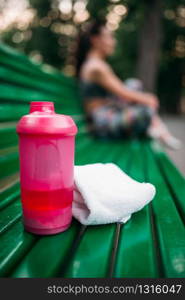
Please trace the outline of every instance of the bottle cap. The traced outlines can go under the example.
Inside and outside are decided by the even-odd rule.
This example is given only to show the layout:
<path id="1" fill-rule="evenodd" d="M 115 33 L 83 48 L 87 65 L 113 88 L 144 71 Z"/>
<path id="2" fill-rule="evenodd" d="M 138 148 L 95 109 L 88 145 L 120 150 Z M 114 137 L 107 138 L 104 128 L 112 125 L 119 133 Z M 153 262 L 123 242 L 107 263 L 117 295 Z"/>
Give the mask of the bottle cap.
<path id="1" fill-rule="evenodd" d="M 54 135 L 52 134 L 63 136 L 69 136 L 76 135 L 77 131 L 76 125 L 71 117 L 67 115 L 59 114 L 55 114 L 54 103 L 52 102 L 31 102 L 30 107 L 30 113 L 22 117 L 18 123 L 16 129 L 17 133 L 19 134 L 50 135 Z"/>
<path id="2" fill-rule="evenodd" d="M 30 113 L 37 111 L 38 112 L 54 112 L 54 103 L 52 102 L 38 102 L 34 101 L 36 102 L 31 102 L 30 107 Z"/>

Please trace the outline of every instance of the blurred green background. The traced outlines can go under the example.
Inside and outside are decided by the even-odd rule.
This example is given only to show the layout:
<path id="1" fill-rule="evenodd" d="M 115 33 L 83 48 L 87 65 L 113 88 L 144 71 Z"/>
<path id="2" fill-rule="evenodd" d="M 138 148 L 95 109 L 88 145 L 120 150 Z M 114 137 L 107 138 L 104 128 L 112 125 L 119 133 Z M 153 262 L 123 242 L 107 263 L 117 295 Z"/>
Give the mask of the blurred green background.
<path id="1" fill-rule="evenodd" d="M 185 58 L 185 8 L 184 1 L 180 0 L 68 0 L 0 0 L 0 25 L 1 41 L 27 54 L 35 61 L 39 64 L 43 63 L 51 65 L 71 76 L 74 76 L 74 55 L 77 35 L 80 28 L 85 29 L 86 24 L 94 18 L 105 18 L 109 29 L 115 32 L 117 39 L 117 47 L 114 56 L 110 58 L 110 62 L 113 68 L 120 78 L 124 80 L 129 77 L 136 77 L 142 79 L 146 90 L 156 92 L 160 99 L 162 112 L 179 113 L 185 113 L 185 102 L 184 98 L 185 80 L 184 64 Z"/>

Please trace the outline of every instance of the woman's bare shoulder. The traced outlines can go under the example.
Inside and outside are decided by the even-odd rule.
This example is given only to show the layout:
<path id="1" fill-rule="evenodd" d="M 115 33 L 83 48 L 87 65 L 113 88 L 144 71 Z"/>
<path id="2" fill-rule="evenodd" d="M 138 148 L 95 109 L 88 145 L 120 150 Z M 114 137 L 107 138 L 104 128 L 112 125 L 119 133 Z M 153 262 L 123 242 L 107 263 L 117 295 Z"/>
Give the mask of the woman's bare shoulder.
<path id="1" fill-rule="evenodd" d="M 100 59 L 92 58 L 94 59 L 89 59 L 85 62 L 83 66 L 82 65 L 81 74 L 82 78 L 91 79 L 95 76 L 102 74 L 103 74 L 109 70 L 110 71 L 111 69 L 107 62 Z"/>

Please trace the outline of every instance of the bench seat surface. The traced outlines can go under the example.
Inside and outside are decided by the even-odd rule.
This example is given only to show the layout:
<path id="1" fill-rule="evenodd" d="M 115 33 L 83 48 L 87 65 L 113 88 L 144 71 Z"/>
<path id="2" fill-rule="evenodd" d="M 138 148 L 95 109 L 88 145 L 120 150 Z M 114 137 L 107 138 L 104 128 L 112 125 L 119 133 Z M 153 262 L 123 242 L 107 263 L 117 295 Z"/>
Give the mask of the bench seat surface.
<path id="1" fill-rule="evenodd" d="M 0 52 L 0 157 L 0 277 L 126 277 L 185 277 L 185 271 L 185 180 L 162 149 L 157 143 L 148 140 L 112 141 L 108 140 L 102 141 L 94 138 L 88 134 L 86 126 L 79 102 L 79 98 L 75 82 L 71 79 L 64 76 L 46 66 L 39 66 L 33 63 L 24 56 L 1 44 Z M 67 231 L 56 235 L 41 237 L 24 231 L 22 223 L 22 216 L 19 181 L 19 167 L 17 137 L 15 133 L 16 122 L 22 115 L 28 113 L 29 100 L 40 100 L 55 101 L 56 112 L 70 114 L 77 124 L 79 131 L 76 140 L 76 147 L 75 164 L 82 165 L 87 163 L 104 162 L 114 162 L 128 174 L 140 182 L 148 181 L 156 185 L 157 193 L 153 201 L 142 210 L 132 215 L 131 219 L 125 224 L 113 224 L 94 226 L 84 226 L 75 220 Z"/>

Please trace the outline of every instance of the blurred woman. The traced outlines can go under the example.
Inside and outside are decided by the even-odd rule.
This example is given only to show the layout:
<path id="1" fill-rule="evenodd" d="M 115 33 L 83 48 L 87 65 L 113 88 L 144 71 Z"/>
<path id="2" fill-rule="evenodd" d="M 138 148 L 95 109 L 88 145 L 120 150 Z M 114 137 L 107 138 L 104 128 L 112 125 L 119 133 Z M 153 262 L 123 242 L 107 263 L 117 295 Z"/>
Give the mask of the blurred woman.
<path id="1" fill-rule="evenodd" d="M 83 106 L 91 125 L 91 129 L 96 136 L 103 137 L 123 137 L 127 135 L 134 136 L 139 136 L 146 134 L 151 137 L 161 140 L 166 145 L 177 150 L 180 146 L 180 141 L 173 137 L 158 115 L 157 111 L 159 107 L 159 102 L 156 96 L 142 91 L 142 82 L 136 79 L 132 79 L 128 80 L 124 83 L 117 77 L 110 66 L 106 61 L 106 58 L 114 53 L 116 41 L 112 33 L 107 28 L 104 23 L 96 22 L 90 24 L 87 30 L 80 34 L 76 59 L 76 74 L 79 80 L 81 94 L 83 102 Z"/>

